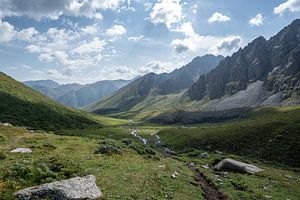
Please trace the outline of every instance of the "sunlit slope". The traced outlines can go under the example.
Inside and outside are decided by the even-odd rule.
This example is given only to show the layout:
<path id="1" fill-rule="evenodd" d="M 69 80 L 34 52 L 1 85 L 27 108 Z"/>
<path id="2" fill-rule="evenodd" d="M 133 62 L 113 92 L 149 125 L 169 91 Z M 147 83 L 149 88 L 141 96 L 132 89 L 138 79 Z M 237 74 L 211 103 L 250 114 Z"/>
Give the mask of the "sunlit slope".
<path id="1" fill-rule="evenodd" d="M 8 122 L 14 125 L 23 126 L 28 126 L 36 129 L 53 130 L 69 128 L 78 128 L 92 126 L 99 124 L 83 112 L 70 109 L 62 105 L 57 103 L 28 87 L 16 81 L 10 77 L 0 72 L 0 122 Z"/>

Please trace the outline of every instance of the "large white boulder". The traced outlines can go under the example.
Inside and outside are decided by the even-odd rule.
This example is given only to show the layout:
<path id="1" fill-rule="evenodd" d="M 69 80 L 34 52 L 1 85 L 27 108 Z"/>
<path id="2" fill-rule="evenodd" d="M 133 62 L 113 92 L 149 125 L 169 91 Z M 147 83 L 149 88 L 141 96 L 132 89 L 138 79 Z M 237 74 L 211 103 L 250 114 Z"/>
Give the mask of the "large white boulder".
<path id="1" fill-rule="evenodd" d="M 258 173 L 264 171 L 264 170 L 254 165 L 249 164 L 242 162 L 231 159 L 225 158 L 227 159 L 224 159 L 214 166 L 214 169 L 218 170 L 231 171 L 239 172 L 244 173 Z"/>
<path id="2" fill-rule="evenodd" d="M 90 175 L 83 177 L 77 177 L 65 180 L 49 183 L 34 187 L 27 188 L 16 192 L 13 194 L 21 200 L 47 199 L 52 200 L 79 200 L 98 199 L 102 197 L 102 193 L 96 184 L 96 179 L 94 175 Z"/>

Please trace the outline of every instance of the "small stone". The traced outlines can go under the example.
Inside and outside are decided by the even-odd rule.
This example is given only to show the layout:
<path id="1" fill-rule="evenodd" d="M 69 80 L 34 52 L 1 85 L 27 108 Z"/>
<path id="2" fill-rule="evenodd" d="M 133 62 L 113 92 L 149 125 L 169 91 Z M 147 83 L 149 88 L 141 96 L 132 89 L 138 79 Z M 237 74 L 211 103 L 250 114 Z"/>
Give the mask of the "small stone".
<path id="1" fill-rule="evenodd" d="M 214 153 L 217 154 L 222 155 L 223 153 L 223 152 L 218 150 L 214 150 Z"/>
<path id="2" fill-rule="evenodd" d="M 16 148 L 16 149 L 9 151 L 12 153 L 30 153 L 33 151 L 31 149 L 27 148 Z"/>
<path id="3" fill-rule="evenodd" d="M 266 195 L 264 195 L 264 197 L 270 199 L 268 198 L 272 198 L 272 196 Z"/>
<path id="4" fill-rule="evenodd" d="M 199 156 L 198 154 L 198 158 L 209 158 L 209 154 L 207 152 L 203 152 L 205 153 L 201 153 Z"/>
<path id="5" fill-rule="evenodd" d="M 207 164 L 203 165 L 200 166 L 205 169 L 209 169 L 209 165 Z"/>
<path id="6" fill-rule="evenodd" d="M 171 176 L 173 179 L 176 179 L 179 174 L 176 170 Z"/>

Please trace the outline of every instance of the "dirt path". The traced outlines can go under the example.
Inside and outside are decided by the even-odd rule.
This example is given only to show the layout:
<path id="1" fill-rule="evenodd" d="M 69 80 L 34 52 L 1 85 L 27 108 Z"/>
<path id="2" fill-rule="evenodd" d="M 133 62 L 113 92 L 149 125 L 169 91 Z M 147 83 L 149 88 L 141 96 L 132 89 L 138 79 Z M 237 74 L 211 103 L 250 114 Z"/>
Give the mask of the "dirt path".
<path id="1" fill-rule="evenodd" d="M 225 195 L 218 191 L 216 187 L 210 183 L 209 182 L 202 172 L 199 171 L 194 165 L 190 164 L 189 163 L 188 168 L 191 169 L 195 174 L 195 183 L 192 183 L 195 185 L 201 187 L 201 188 L 204 193 L 205 200 L 229 200 L 229 198 Z"/>

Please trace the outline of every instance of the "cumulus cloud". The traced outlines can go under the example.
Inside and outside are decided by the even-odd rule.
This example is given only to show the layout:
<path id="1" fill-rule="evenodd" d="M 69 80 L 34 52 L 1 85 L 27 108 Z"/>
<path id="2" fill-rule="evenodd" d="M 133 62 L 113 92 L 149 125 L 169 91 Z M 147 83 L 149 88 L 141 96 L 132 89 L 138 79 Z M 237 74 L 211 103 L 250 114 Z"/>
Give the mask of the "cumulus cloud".
<path id="1" fill-rule="evenodd" d="M 114 38 L 119 37 L 125 34 L 126 34 L 127 31 L 126 30 L 122 25 L 115 25 L 110 28 L 106 30 L 105 34 L 110 37 Z"/>
<path id="2" fill-rule="evenodd" d="M 159 0 L 154 6 L 152 9 L 152 11 L 150 14 L 150 21 L 155 24 L 161 24 L 159 23 L 165 24 L 169 29 L 173 26 L 172 25 L 177 23 L 180 22 L 183 17 L 182 11 L 182 7 L 180 3 L 180 0 Z"/>
<path id="3" fill-rule="evenodd" d="M 231 36 L 233 37 L 228 37 L 226 38 L 217 45 L 217 49 L 220 51 L 233 52 L 231 51 L 235 50 L 240 47 L 241 39 L 239 36 Z"/>
<path id="4" fill-rule="evenodd" d="M 83 34 L 92 35 L 94 35 L 100 32 L 100 31 L 99 27 L 97 23 L 94 24 L 89 26 L 81 27 L 80 30 Z"/>
<path id="5" fill-rule="evenodd" d="M 53 19 L 53 20 L 58 19 L 61 15 L 74 16 L 82 16 L 90 18 L 98 19 L 102 19 L 102 15 L 100 10 L 104 10 L 109 9 L 116 10 L 121 7 L 125 0 L 25 0 L 0 0 L 0 17 L 11 16 L 26 16 L 32 18 L 36 20 L 40 20 L 44 18 Z"/>
<path id="6" fill-rule="evenodd" d="M 183 33 L 185 37 L 182 39 L 176 39 L 172 41 L 172 45 L 177 53 L 182 53 L 186 51 L 190 51 L 195 52 L 200 51 L 204 51 L 208 53 L 228 55 L 234 51 L 236 46 L 240 44 L 241 40 L 242 39 L 238 36 L 229 36 L 219 37 L 207 35 L 205 36 L 197 34 L 194 30 L 191 23 L 187 21 L 187 23 L 182 24 L 182 26 L 177 29 L 174 30 L 174 31 Z"/>
<path id="7" fill-rule="evenodd" d="M 37 58 L 41 61 L 46 62 L 51 62 L 54 58 L 51 54 L 47 53 L 44 53 L 40 54 L 41 55 Z"/>
<path id="8" fill-rule="evenodd" d="M 286 11 L 295 12 L 299 12 L 300 10 L 300 0 L 287 0 L 287 1 L 281 4 L 274 8 L 274 13 L 277 14 L 281 15 Z"/>
<path id="9" fill-rule="evenodd" d="M 17 31 L 14 26 L 7 22 L 0 20 L 0 35 L 1 35 L 0 39 L 0 43 L 4 43 L 9 42 L 15 40 L 28 41 L 32 40 L 34 36 L 38 34 L 38 31 L 34 28 L 32 27 L 20 30 L 21 31 Z"/>
<path id="10" fill-rule="evenodd" d="M 106 43 L 104 40 L 100 40 L 97 36 L 96 38 L 93 38 L 93 40 L 89 42 L 85 42 L 74 49 L 73 52 L 77 53 L 81 55 L 95 53 L 101 53 L 103 50 Z"/>
<path id="11" fill-rule="evenodd" d="M 62 28 L 61 29 L 55 28 L 50 28 L 44 33 L 38 36 L 44 39 L 35 40 L 30 44 L 25 47 L 25 50 L 30 53 L 39 53 L 39 61 L 48 62 L 55 61 L 65 68 L 74 71 L 78 71 L 98 65 L 102 58 L 102 53 L 106 44 L 106 41 L 92 35 L 88 36 L 81 30 L 76 31 Z"/>
<path id="12" fill-rule="evenodd" d="M 215 12 L 208 20 L 209 23 L 222 22 L 226 22 L 231 20 L 231 19 L 230 17 L 223 14 L 219 12 Z"/>
<path id="13" fill-rule="evenodd" d="M 250 19 L 249 22 L 250 25 L 257 26 L 263 25 L 264 18 L 262 14 L 258 13 L 260 14 L 258 14 L 253 18 Z"/>

